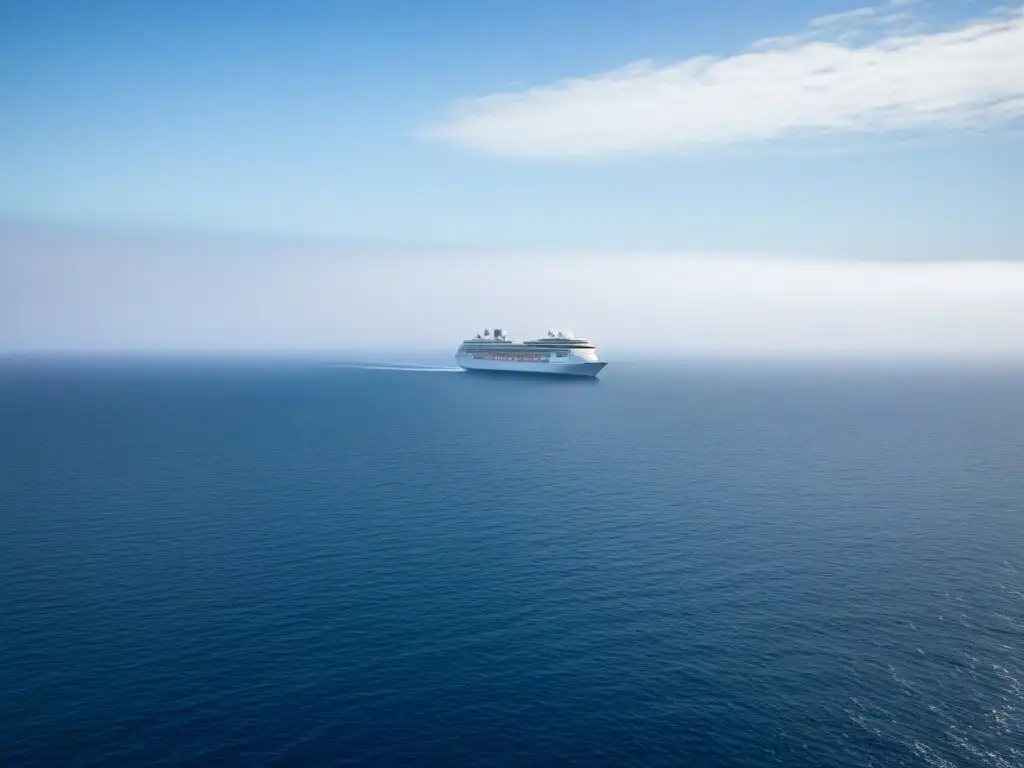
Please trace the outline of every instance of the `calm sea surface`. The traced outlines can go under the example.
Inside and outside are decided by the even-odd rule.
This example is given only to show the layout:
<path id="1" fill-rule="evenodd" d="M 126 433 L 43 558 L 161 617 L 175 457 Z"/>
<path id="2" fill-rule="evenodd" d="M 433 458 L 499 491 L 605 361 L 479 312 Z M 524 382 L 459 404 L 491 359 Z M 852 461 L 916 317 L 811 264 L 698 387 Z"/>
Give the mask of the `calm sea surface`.
<path id="1" fill-rule="evenodd" d="M 383 765 L 1024 766 L 1024 371 L 996 367 L 752 365 L 610 365 L 598 382 L 484 376 L 439 369 L 374 369 L 326 364 L 7 362 L 0 365 L 0 756 L 5 766 L 351 764 Z"/>

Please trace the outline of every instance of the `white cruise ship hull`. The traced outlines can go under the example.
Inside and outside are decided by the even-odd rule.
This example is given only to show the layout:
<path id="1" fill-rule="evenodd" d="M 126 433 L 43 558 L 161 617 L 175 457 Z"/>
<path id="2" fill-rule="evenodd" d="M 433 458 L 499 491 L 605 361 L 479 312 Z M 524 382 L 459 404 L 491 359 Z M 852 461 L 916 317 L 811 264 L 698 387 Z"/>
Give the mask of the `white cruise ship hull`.
<path id="1" fill-rule="evenodd" d="M 456 356 L 456 360 L 459 366 L 468 371 L 514 372 L 584 377 L 595 378 L 605 366 L 607 362 L 599 361 L 588 361 L 578 357 L 571 356 L 557 362 L 537 362 L 497 360 L 482 358 L 461 354 Z"/>

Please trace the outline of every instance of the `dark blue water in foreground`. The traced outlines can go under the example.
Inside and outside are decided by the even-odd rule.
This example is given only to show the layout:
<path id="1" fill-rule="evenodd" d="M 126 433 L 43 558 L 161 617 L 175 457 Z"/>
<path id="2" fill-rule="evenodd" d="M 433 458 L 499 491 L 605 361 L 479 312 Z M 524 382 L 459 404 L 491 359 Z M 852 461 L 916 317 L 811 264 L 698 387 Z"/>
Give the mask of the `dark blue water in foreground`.
<path id="1" fill-rule="evenodd" d="M 611 365 L 598 382 L 490 377 L 443 371 L 370 370 L 319 364 L 6 363 L 0 369 L 0 748 L 3 765 L 346 764 L 809 766 L 1021 766 L 1024 755 L 1024 373 L 991 368 L 681 365 L 669 368 Z"/>

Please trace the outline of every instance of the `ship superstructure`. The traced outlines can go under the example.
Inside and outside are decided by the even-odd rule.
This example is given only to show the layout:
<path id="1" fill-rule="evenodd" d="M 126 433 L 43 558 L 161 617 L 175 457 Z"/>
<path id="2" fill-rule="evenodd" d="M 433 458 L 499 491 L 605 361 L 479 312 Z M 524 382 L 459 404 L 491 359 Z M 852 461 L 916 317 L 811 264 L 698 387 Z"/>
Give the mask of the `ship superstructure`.
<path id="1" fill-rule="evenodd" d="M 456 355 L 456 362 L 465 370 L 507 371 L 596 377 L 607 364 L 598 358 L 594 345 L 586 339 L 578 338 L 569 333 L 549 331 L 547 336 L 529 341 L 516 341 L 506 336 L 502 329 L 495 329 L 493 333 L 488 330 L 462 343 Z"/>

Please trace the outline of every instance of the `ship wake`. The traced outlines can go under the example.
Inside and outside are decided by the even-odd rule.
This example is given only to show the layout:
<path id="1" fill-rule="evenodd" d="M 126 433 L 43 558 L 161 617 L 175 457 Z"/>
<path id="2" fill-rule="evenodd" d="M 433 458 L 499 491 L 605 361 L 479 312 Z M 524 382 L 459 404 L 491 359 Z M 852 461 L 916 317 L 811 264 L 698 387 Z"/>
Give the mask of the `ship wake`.
<path id="1" fill-rule="evenodd" d="M 464 373 L 460 367 L 447 367 L 435 365 L 427 365 L 378 362 L 368 362 L 366 363 L 337 363 L 334 367 L 350 369 L 376 371 L 398 371 L 428 373 Z"/>

